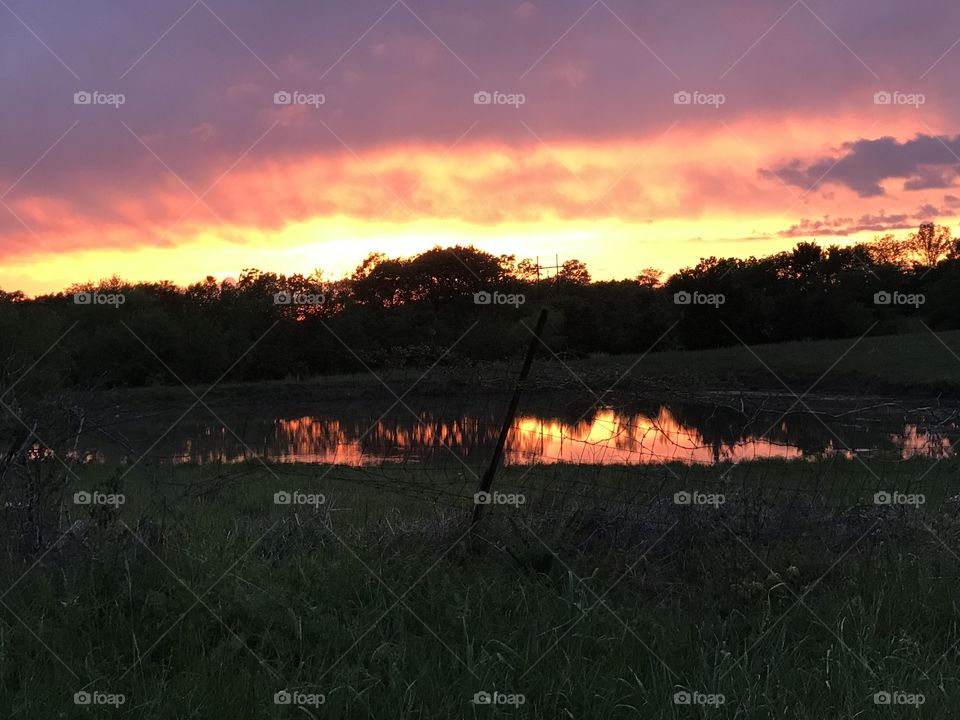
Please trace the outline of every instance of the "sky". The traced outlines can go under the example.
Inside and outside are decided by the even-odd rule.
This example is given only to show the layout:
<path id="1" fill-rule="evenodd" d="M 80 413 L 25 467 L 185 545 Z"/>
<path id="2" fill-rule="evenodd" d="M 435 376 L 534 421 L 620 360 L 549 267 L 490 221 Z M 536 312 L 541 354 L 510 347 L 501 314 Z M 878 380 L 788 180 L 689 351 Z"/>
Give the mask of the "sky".
<path id="1" fill-rule="evenodd" d="M 500 255 L 584 260 L 596 278 L 630 278 L 649 266 L 672 272 L 708 256 L 763 256 L 808 240 L 846 245 L 888 232 L 905 234 L 927 220 L 955 227 L 960 211 L 960 96 L 951 80 L 960 74 L 960 5 L 943 0 L 686 0 L 471 0 L 177 0 L 119 3 L 102 0 L 0 0 L 0 289 L 37 294 L 117 274 L 129 280 L 197 281 L 208 275 L 235 278 L 245 267 L 292 274 L 321 268 L 332 279 L 348 274 L 372 251 L 402 257 L 439 245 L 470 244 Z"/>

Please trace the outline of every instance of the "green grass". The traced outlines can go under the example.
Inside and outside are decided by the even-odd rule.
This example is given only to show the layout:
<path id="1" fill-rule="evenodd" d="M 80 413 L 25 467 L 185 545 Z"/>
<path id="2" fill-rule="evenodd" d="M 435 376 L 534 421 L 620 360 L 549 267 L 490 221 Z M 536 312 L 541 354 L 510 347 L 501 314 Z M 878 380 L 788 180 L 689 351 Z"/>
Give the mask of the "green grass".
<path id="1" fill-rule="evenodd" d="M 121 468 L 86 466 L 66 494 L 95 487 L 123 492 L 128 499 L 119 511 L 95 512 L 67 503 L 57 510 L 61 529 L 78 519 L 84 523 L 32 567 L 35 558 L 9 553 L 3 560 L 4 607 L 0 606 L 0 716 L 30 718 L 277 718 L 310 716 L 272 702 L 284 687 L 326 696 L 317 718 L 759 718 L 946 717 L 960 702 L 960 656 L 956 601 L 959 526 L 951 513 L 960 463 L 834 461 L 762 462 L 717 468 L 510 468 L 497 482 L 500 489 L 528 494 L 522 508 L 490 507 L 476 538 L 465 534 L 474 481 L 453 471 L 398 469 L 380 472 L 308 466 L 139 468 L 117 483 Z M 681 488 L 727 492 L 722 511 L 681 509 L 655 500 Z M 870 501 L 877 488 L 926 493 L 922 509 L 878 510 Z M 126 695 L 120 711 L 74 706 L 72 695 L 83 687 Z M 297 489 L 327 496 L 317 510 L 273 505 L 273 492 Z M 875 707 L 872 694 L 884 690 L 925 694 L 921 709 Z M 675 691 L 722 693 L 727 702 L 716 710 L 673 705 Z M 473 694 L 481 690 L 524 694 L 521 708 L 474 706 Z M 811 504 L 828 511 L 828 517 L 794 510 Z"/>
<path id="2" fill-rule="evenodd" d="M 694 377 L 702 384 L 713 383 L 720 387 L 742 384 L 758 385 L 780 391 L 786 391 L 773 373 L 788 383 L 798 379 L 813 381 L 829 371 L 821 386 L 847 388 L 861 392 L 871 386 L 881 389 L 956 389 L 960 384 L 960 331 L 934 333 L 925 330 L 917 333 L 837 340 L 792 342 L 745 347 L 739 346 L 703 351 L 649 353 L 636 367 L 635 375 L 660 378 Z M 631 358 L 608 357 L 589 364 L 612 372 L 629 367 Z M 799 394 L 808 388 L 804 386 L 791 386 Z"/>
<path id="3" fill-rule="evenodd" d="M 925 330 L 917 333 L 837 340 L 793 342 L 697 351 L 651 352 L 645 356 L 617 355 L 559 361 L 542 350 L 534 365 L 530 383 L 533 390 L 561 390 L 591 397 L 584 387 L 585 383 L 599 393 L 612 386 L 620 393 L 638 390 L 675 396 L 678 388 L 693 392 L 754 389 L 788 393 L 783 383 L 800 396 L 818 379 L 818 390 L 859 394 L 870 392 L 881 394 L 936 394 L 960 390 L 960 331 L 935 333 Z M 424 376 L 424 368 L 377 369 L 377 378 L 368 372 L 301 379 L 246 383 L 223 382 L 213 387 L 205 402 L 297 402 L 351 398 L 390 397 L 381 380 L 399 394 L 417 383 L 412 395 L 464 395 L 511 392 L 518 370 L 518 362 L 495 362 L 468 368 L 438 366 Z M 146 388 L 116 390 L 99 396 L 99 401 L 114 403 L 173 401 L 194 401 L 194 396 L 180 386 L 158 386 Z M 203 394 L 207 386 L 195 386 L 194 393 Z"/>

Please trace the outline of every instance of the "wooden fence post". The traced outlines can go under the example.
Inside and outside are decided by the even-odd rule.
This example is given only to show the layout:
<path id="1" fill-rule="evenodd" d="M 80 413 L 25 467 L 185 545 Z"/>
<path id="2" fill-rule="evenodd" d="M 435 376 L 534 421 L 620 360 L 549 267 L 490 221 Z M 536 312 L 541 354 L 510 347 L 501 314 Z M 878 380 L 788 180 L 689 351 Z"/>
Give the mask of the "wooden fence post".
<path id="1" fill-rule="evenodd" d="M 520 397 L 529 374 L 535 352 L 541 338 L 549 312 L 545 307 L 540 313 L 531 343 L 527 351 L 516 387 L 508 408 L 490 464 L 481 480 L 478 493 L 490 493 L 494 477 L 500 463 L 507 437 L 514 421 Z M 470 527 L 475 527 L 479 521 L 484 505 L 480 503 L 475 503 Z"/>

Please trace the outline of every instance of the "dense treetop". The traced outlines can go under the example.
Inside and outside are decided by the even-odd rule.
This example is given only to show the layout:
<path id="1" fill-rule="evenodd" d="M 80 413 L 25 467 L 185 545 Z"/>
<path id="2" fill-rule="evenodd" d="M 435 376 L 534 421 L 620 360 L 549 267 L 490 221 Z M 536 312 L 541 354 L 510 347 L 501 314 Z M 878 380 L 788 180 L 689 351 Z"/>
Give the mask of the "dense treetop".
<path id="1" fill-rule="evenodd" d="M 185 382 L 212 382 L 225 375 L 232 380 L 255 380 L 396 366 L 470 363 L 514 356 L 527 344 L 537 311 L 544 305 L 552 309 L 545 342 L 557 354 L 638 353 L 651 349 L 696 349 L 736 344 L 844 337 L 915 330 L 923 322 L 935 329 L 960 328 L 960 254 L 948 228 L 928 224 L 901 240 L 888 235 L 847 248 L 802 242 L 791 250 L 760 258 L 708 258 L 663 280 L 663 273 L 650 267 L 629 281 L 593 281 L 583 263 L 570 259 L 558 269 L 540 272 L 533 261 L 489 254 L 471 247 L 435 248 L 409 259 L 372 254 L 347 278 L 327 282 L 321 273 L 285 275 L 247 269 L 234 281 L 219 282 L 211 277 L 184 288 L 168 282 L 129 283 L 115 277 L 31 299 L 18 292 L 0 292 L 0 383 L 12 381 L 45 352 L 43 368 L 30 373 L 36 383 L 44 378 L 86 387 L 176 382 L 171 371 Z M 498 293 L 489 303 L 476 297 L 483 293 Z"/>

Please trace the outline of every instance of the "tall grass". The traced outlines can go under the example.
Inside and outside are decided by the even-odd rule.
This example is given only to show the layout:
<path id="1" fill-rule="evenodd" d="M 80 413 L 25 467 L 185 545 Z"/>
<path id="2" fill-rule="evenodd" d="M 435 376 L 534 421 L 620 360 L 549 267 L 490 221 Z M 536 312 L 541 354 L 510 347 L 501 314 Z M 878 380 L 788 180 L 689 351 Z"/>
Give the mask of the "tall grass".
<path id="1" fill-rule="evenodd" d="M 945 460 L 924 480 L 931 499 L 922 509 L 880 510 L 861 497 L 874 481 L 857 462 L 832 468 L 848 474 L 847 496 L 833 499 L 834 519 L 804 515 L 810 522 L 776 526 L 777 532 L 754 532 L 751 516 L 772 517 L 762 506 L 733 509 L 734 493 L 721 513 L 651 504 L 629 515 L 600 497 L 537 505 L 549 495 L 511 469 L 501 486 L 532 493 L 521 508 L 491 507 L 477 533 L 468 533 L 469 484 L 460 503 L 367 484 L 344 469 L 319 480 L 318 468 L 207 468 L 183 467 L 131 474 L 116 490 L 127 495 L 124 506 L 107 514 L 65 504 L 63 530 L 73 528 L 41 557 L 10 552 L 4 559 L 0 620 L 0 716 L 32 718 L 116 717 L 143 718 L 605 718 L 754 718 L 947 717 L 960 701 L 957 606 L 959 526 L 948 510 L 958 463 Z M 810 463 L 764 463 L 735 469 L 784 484 L 810 478 Z M 324 492 L 326 502 L 315 507 L 276 506 L 272 496 L 278 489 L 282 488 Z M 74 705 L 73 694 L 84 689 L 123 694 L 127 701 L 118 709 Z M 274 704 L 274 694 L 285 689 L 324 695 L 323 706 L 303 708 Z M 920 709 L 874 705 L 875 692 L 923 693 Z M 685 691 L 725 697 L 724 704 L 710 708 L 674 704 L 674 694 Z M 470 701 L 481 691 L 525 696 L 520 707 L 476 705 Z M 86 487 L 105 487 L 118 469 L 88 466 L 79 481 Z M 611 471 L 606 479 L 611 488 L 624 479 Z"/>

